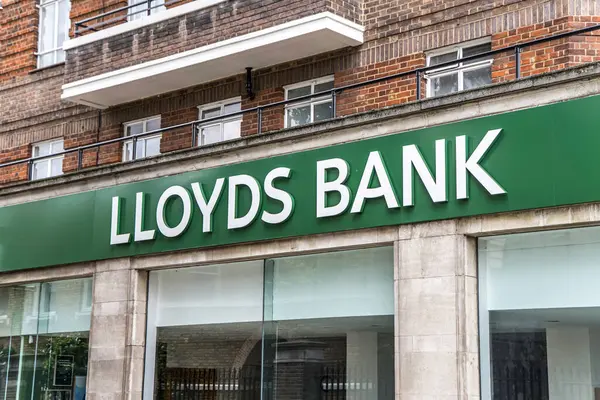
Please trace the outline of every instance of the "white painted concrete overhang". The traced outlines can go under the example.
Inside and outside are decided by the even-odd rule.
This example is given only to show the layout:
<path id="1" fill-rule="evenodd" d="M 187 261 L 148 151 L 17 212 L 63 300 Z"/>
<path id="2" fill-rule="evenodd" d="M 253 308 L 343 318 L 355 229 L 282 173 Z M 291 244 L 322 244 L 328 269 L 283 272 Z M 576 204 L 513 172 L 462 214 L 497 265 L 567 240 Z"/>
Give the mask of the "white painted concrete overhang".
<path id="1" fill-rule="evenodd" d="M 257 69 L 291 61 L 363 43 L 364 27 L 329 12 L 317 14 L 237 37 L 169 56 L 65 84 L 62 88 L 62 99 L 98 108 L 104 108 L 158 95 L 164 93 L 243 73 L 246 67 Z"/>

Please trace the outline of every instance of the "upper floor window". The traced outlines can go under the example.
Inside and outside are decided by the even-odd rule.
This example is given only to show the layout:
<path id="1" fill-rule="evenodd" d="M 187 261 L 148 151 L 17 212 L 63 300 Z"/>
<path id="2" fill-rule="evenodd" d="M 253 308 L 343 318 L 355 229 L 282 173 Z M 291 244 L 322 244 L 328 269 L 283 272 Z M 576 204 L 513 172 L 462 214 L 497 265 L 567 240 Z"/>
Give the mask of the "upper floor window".
<path id="1" fill-rule="evenodd" d="M 430 97 L 448 94 L 464 90 L 476 88 L 491 83 L 491 68 L 493 60 L 491 57 L 483 57 L 471 61 L 461 62 L 436 69 L 429 70 L 426 75 L 427 87 L 427 96 Z M 462 58 L 471 56 L 487 52 L 491 50 L 491 42 L 480 42 L 476 43 L 469 43 L 435 51 L 427 55 L 427 66 L 433 66 Z"/>
<path id="2" fill-rule="evenodd" d="M 40 11 L 39 35 L 38 54 L 38 67 L 41 68 L 65 61 L 65 54 L 62 48 L 63 42 L 67 39 L 70 25 L 69 15 L 70 9 L 70 0 L 41 0 L 39 7 Z"/>
<path id="3" fill-rule="evenodd" d="M 143 18 L 143 17 L 165 10 L 164 0 L 128 0 L 128 4 L 131 8 L 128 9 L 128 20 L 131 21 Z"/>
<path id="4" fill-rule="evenodd" d="M 61 175 L 63 172 L 62 168 L 64 155 L 61 154 L 54 157 L 49 157 L 38 160 L 34 160 L 32 166 L 32 179 L 35 180 Z M 64 152 L 64 143 L 62 139 L 57 140 L 47 141 L 33 144 L 32 154 L 34 158 L 38 157 L 49 156 Z"/>
<path id="5" fill-rule="evenodd" d="M 197 141 L 198 145 L 206 145 L 232 139 L 241 137 L 241 127 L 242 115 L 235 115 L 237 116 L 227 117 L 203 124 L 199 126 Z M 221 116 L 237 112 L 241 110 L 241 99 L 240 97 L 224 101 L 201 106 L 199 106 L 199 119 L 204 120 Z"/>
<path id="6" fill-rule="evenodd" d="M 123 161 L 128 161 L 153 156 L 160 154 L 161 133 L 157 133 L 159 134 L 140 137 L 136 138 L 135 153 L 134 155 L 134 140 L 129 140 L 124 142 L 123 151 Z M 153 131 L 160 129 L 161 121 L 159 116 L 130 122 L 124 125 L 124 135 L 127 137 Z"/>
<path id="7" fill-rule="evenodd" d="M 323 96 L 313 97 L 297 103 L 292 103 L 287 105 L 285 111 L 285 128 L 292 127 L 333 118 L 332 97 L 328 93 Z M 288 100 L 321 92 L 334 88 L 334 80 L 333 76 L 328 76 L 323 78 L 291 85 L 285 87 L 285 99 Z"/>

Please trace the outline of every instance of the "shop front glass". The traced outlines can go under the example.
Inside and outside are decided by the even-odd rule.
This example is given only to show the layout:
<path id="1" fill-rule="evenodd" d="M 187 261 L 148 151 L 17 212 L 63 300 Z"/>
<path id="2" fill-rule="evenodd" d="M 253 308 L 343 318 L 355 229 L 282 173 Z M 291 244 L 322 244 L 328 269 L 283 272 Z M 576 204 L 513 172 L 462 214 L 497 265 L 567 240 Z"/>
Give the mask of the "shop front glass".
<path id="1" fill-rule="evenodd" d="M 505 400 L 587 400 L 600 399 L 600 228 L 595 227 L 511 235 L 479 239 L 479 285 L 480 307 L 481 381 L 482 399 Z"/>
<path id="2" fill-rule="evenodd" d="M 0 288 L 0 399 L 9 400 L 84 400 L 88 354 L 88 341 L 90 325 L 92 278 L 41 283 L 27 284 Z"/>
<path id="3" fill-rule="evenodd" d="M 270 400 L 390 400 L 394 398 L 394 315 L 393 248 L 380 248 L 151 272 L 148 305 L 148 323 L 144 399 Z"/>

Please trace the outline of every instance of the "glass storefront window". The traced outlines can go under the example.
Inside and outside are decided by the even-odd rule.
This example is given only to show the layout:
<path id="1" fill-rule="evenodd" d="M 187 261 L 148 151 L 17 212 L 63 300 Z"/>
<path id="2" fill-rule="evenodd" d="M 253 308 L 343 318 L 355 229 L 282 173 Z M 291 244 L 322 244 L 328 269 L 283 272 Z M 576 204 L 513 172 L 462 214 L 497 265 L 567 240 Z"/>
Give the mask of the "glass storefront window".
<path id="1" fill-rule="evenodd" d="M 82 308 L 91 290 L 91 278 L 20 285 L 0 288 L 0 399 L 9 400 L 47 400 L 84 400 L 87 373 L 88 343 L 90 324 L 90 309 Z"/>
<path id="2" fill-rule="evenodd" d="M 370 249 L 154 272 L 150 273 L 145 391 L 144 399 L 241 399 L 250 400 L 287 399 L 318 400 L 339 399 L 390 400 L 394 398 L 394 319 L 393 248 Z"/>
<path id="3" fill-rule="evenodd" d="M 479 267 L 481 370 L 481 383 L 482 399 L 505 400 L 519 399 L 536 400 L 591 400 L 600 398 L 600 292 L 597 287 L 600 280 L 600 228 L 595 227 L 534 233 L 519 234 L 479 239 Z"/>

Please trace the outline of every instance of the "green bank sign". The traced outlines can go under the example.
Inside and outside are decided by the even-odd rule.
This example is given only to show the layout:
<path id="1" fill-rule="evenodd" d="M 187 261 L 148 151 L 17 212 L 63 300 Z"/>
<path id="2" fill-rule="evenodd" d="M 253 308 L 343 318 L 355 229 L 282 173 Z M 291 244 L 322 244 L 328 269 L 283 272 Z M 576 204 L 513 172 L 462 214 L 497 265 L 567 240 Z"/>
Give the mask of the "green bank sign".
<path id="1" fill-rule="evenodd" d="M 398 224 L 595 201 L 600 201 L 600 134 L 597 114 L 600 109 L 600 96 L 583 99 L 319 149 L 217 168 L 203 170 L 41 201 L 0 208 L 0 271 L 5 271 L 111 258 Z"/>

